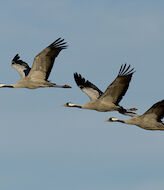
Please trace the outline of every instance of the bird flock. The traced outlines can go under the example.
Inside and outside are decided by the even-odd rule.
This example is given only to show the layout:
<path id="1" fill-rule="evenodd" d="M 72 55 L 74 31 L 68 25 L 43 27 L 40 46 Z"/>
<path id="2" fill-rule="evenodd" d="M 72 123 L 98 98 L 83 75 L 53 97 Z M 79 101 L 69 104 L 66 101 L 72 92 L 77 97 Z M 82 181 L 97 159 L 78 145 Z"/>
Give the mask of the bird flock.
<path id="1" fill-rule="evenodd" d="M 102 112 L 113 111 L 117 111 L 121 114 L 126 116 L 130 116 L 131 118 L 127 120 L 121 120 L 117 118 L 112 117 L 104 121 L 111 122 L 122 122 L 120 123 L 135 125 L 141 128 L 148 130 L 164 130 L 164 123 L 162 123 L 162 119 L 164 116 L 164 100 L 159 101 L 150 107 L 143 115 L 139 115 L 134 112 L 138 109 L 134 108 L 124 108 L 121 106 L 119 104 L 123 97 L 126 93 L 128 89 L 130 82 L 135 71 L 130 65 L 124 64 L 120 68 L 118 74 L 112 83 L 108 86 L 104 93 L 96 86 L 94 84 L 87 80 L 78 73 L 74 73 L 74 79 L 78 87 L 90 98 L 89 102 L 83 105 L 77 105 L 73 103 L 69 102 L 63 105 L 65 107 L 72 107 L 76 108 L 94 110 Z M 35 56 L 32 67 L 31 69 L 28 64 L 20 59 L 20 55 L 16 54 L 12 61 L 12 67 L 18 71 L 21 77 L 19 81 L 14 84 L 0 84 L 0 88 L 6 88 L 4 87 L 13 88 L 23 88 L 34 89 L 44 87 L 51 87 L 68 88 L 72 87 L 66 84 L 62 85 L 58 85 L 49 81 L 48 79 L 56 58 L 60 52 L 62 50 L 67 48 L 67 45 L 63 38 L 59 38 L 56 40 L 37 55 Z"/>

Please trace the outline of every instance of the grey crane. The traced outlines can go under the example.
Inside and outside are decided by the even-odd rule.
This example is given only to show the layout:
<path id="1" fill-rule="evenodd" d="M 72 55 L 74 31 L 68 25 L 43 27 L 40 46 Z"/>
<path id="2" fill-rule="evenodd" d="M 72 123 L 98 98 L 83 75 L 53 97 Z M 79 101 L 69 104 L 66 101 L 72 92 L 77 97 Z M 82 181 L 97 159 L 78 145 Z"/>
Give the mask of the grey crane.
<path id="1" fill-rule="evenodd" d="M 124 114 L 132 117 L 128 120 L 120 120 L 117 118 L 112 117 L 104 121 L 111 122 L 119 122 L 127 124 L 135 125 L 147 130 L 164 130 L 164 122 L 163 124 L 161 120 L 164 116 L 164 100 L 163 100 L 156 103 L 149 109 L 143 114 L 142 115 L 138 115 L 135 113 L 128 112 Z"/>
<path id="2" fill-rule="evenodd" d="M 74 73 L 74 78 L 77 85 L 83 92 L 87 94 L 91 101 L 83 105 L 79 105 L 73 104 L 70 101 L 62 106 L 69 107 L 74 107 L 78 108 L 94 110 L 103 112 L 110 111 L 118 111 L 123 114 L 124 113 L 129 110 L 133 111 L 137 110 L 135 109 L 137 108 L 125 109 L 123 107 L 119 106 L 119 103 L 125 94 L 129 86 L 132 76 L 134 72 L 134 68 L 130 69 L 130 65 L 123 64 L 125 65 L 121 65 L 121 67 L 117 76 L 115 80 L 109 85 L 104 93 L 93 84 L 84 78 L 79 74 L 78 73 Z"/>
<path id="3" fill-rule="evenodd" d="M 21 77 L 21 79 L 16 83 L 11 85 L 1 84 L 0 83 L 0 87 L 19 88 L 23 88 L 34 89 L 42 87 L 55 87 L 68 88 L 72 88 L 68 85 L 56 85 L 55 83 L 51 83 L 48 79 L 56 57 L 57 57 L 61 50 L 66 49 L 67 47 L 66 42 L 62 42 L 65 40 L 63 39 L 59 38 L 56 40 L 51 44 L 43 50 L 36 56 L 35 56 L 32 68 L 29 67 L 28 64 L 21 60 L 18 54 L 13 58 L 12 63 L 12 67 L 18 71 Z"/>

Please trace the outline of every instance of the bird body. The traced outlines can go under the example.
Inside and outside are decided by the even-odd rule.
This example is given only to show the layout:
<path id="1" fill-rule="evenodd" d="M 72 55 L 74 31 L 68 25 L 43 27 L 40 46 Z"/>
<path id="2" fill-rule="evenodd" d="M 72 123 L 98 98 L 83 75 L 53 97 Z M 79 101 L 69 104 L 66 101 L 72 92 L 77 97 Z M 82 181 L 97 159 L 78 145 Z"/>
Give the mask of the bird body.
<path id="1" fill-rule="evenodd" d="M 109 85 L 104 93 L 102 91 L 89 81 L 84 79 L 80 74 L 74 73 L 74 78 L 77 85 L 83 92 L 87 94 L 90 99 L 91 100 L 87 103 L 83 105 L 79 105 L 73 104 L 69 102 L 63 105 L 63 106 L 68 107 L 75 107 L 79 108 L 86 109 L 94 110 L 102 112 L 113 111 L 120 111 L 118 112 L 123 113 L 128 110 L 135 111 L 136 109 L 137 108 L 125 109 L 121 106 L 119 106 L 119 103 L 126 92 L 129 86 L 132 76 L 134 72 L 134 69 L 130 69 L 130 64 L 128 67 L 125 63 L 125 65 L 122 65 L 119 71 L 119 73 L 115 80 Z"/>
<path id="2" fill-rule="evenodd" d="M 119 122 L 127 124 L 135 125 L 140 127 L 141 128 L 148 130 L 164 130 L 164 125 L 161 120 L 164 116 L 164 100 L 160 101 L 155 104 L 148 110 L 143 114 L 142 115 L 138 115 L 134 113 L 130 113 L 126 112 L 125 115 L 130 116 L 131 116 L 131 118 L 127 120 L 119 120 L 118 118 L 114 118 L 112 117 L 105 121 L 110 122 Z"/>
<path id="3" fill-rule="evenodd" d="M 34 89 L 42 87 L 55 87 L 68 88 L 72 88 L 68 85 L 57 85 L 54 83 L 49 82 L 48 79 L 49 76 L 51 71 L 54 64 L 55 59 L 58 55 L 62 49 L 66 49 L 67 47 L 66 42 L 62 42 L 65 40 L 60 38 L 59 38 L 56 40 L 46 48 L 40 52 L 37 56 L 35 56 L 32 68 L 29 67 L 27 63 L 21 60 L 18 54 L 13 58 L 12 63 L 12 67 L 18 71 L 21 77 L 21 79 L 16 83 L 12 85 L 10 85 L 0 84 L 0 87 L 23 88 Z"/>
<path id="4" fill-rule="evenodd" d="M 97 100 L 92 100 L 89 102 L 83 105 L 79 105 L 73 104 L 69 102 L 63 106 L 68 107 L 75 107 L 85 109 L 94 110 L 102 112 L 113 111 L 119 111 L 121 108 L 110 102 L 108 103 L 106 103 L 102 101 L 100 101 L 96 99 Z"/>
<path id="5" fill-rule="evenodd" d="M 29 77 L 25 77 L 25 78 L 19 80 L 17 83 L 13 84 L 13 88 L 23 88 L 34 89 L 42 87 L 52 87 L 56 85 L 48 81 L 42 80 L 29 79 Z"/>

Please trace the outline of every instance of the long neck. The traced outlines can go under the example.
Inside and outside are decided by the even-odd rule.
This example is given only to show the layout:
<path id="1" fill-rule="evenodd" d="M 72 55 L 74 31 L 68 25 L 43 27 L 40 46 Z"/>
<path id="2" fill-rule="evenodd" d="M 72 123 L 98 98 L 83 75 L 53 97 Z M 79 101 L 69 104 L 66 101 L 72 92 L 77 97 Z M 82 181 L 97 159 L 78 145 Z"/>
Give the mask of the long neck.
<path id="1" fill-rule="evenodd" d="M 82 108 L 82 106 L 78 105 L 72 105 L 74 106 L 69 106 L 71 107 Z"/>
<path id="2" fill-rule="evenodd" d="M 82 106 L 74 104 L 69 102 L 70 103 L 67 103 L 63 106 L 67 107 L 71 107 L 82 108 Z"/>
<path id="3" fill-rule="evenodd" d="M 0 84 L 0 88 L 6 87 L 9 88 L 15 88 L 13 87 L 15 86 L 11 85 Z"/>
<path id="4" fill-rule="evenodd" d="M 118 120 L 120 119 L 114 121 L 112 122 L 117 122 L 126 123 L 126 121 L 122 120 Z"/>
<path id="5" fill-rule="evenodd" d="M 131 124 L 128 122 L 130 120 L 121 120 L 117 118 L 111 118 L 113 119 L 109 121 L 115 122 L 119 122 L 127 124 Z M 108 120 L 107 119 L 107 121 L 108 121 Z"/>

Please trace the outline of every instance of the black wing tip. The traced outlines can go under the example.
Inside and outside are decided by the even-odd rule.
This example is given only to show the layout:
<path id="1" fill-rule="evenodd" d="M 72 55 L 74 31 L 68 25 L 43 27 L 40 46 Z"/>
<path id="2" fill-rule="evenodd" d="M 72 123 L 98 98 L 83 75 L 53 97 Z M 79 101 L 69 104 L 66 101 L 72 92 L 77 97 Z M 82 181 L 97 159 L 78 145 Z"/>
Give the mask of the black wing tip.
<path id="1" fill-rule="evenodd" d="M 17 61 L 21 58 L 20 57 L 19 54 L 16 54 L 12 60 L 12 62 Z"/>
<path id="2" fill-rule="evenodd" d="M 82 78 L 81 74 L 78 74 L 76 71 L 74 74 L 74 78 Z"/>
<path id="3" fill-rule="evenodd" d="M 77 79 L 81 78 L 79 79 L 85 79 L 81 76 L 82 75 L 76 72 L 74 74 L 74 78 L 79 78 Z"/>
<path id="4" fill-rule="evenodd" d="M 164 99 L 158 102 L 163 103 L 164 103 Z"/>
<path id="5" fill-rule="evenodd" d="M 132 77 L 133 73 L 137 72 L 133 69 L 135 68 L 129 68 L 131 67 L 130 63 L 128 66 L 127 63 L 123 64 L 122 64 L 120 68 L 118 76 L 126 76 L 131 75 Z"/>
<path id="6" fill-rule="evenodd" d="M 64 38 L 61 38 L 61 37 L 57 39 L 49 46 L 55 47 L 53 48 L 66 49 L 68 47 L 67 42 L 64 42 Z"/>
<path id="7" fill-rule="evenodd" d="M 83 85 L 84 87 L 85 82 L 86 84 L 85 78 L 82 77 L 80 73 L 79 75 L 76 71 L 74 74 L 74 79 L 77 85 L 81 88 Z"/>
<path id="8" fill-rule="evenodd" d="M 94 84 L 87 80 L 83 77 L 82 76 L 82 75 L 77 73 L 76 71 L 74 74 L 74 78 L 77 85 L 80 89 L 87 88 L 91 88 L 95 90 L 99 93 L 99 96 L 101 96 L 103 92 L 94 85 Z"/>
<path id="9" fill-rule="evenodd" d="M 94 85 L 83 77 L 81 76 L 83 75 L 76 73 L 78 72 L 75 73 L 74 74 L 74 79 L 78 87 L 82 88 L 80 89 L 87 87 L 91 87 L 94 88 L 92 86 Z"/>
<path id="10" fill-rule="evenodd" d="M 30 69 L 30 68 L 27 63 L 20 59 L 20 58 L 19 54 L 16 54 L 12 60 L 12 65 L 16 64 L 21 65 L 28 69 Z"/>
<path id="11" fill-rule="evenodd" d="M 162 105 L 163 107 L 164 105 L 164 99 L 159 101 L 155 103 L 154 103 L 153 107 L 154 105 L 154 107 Z"/>

